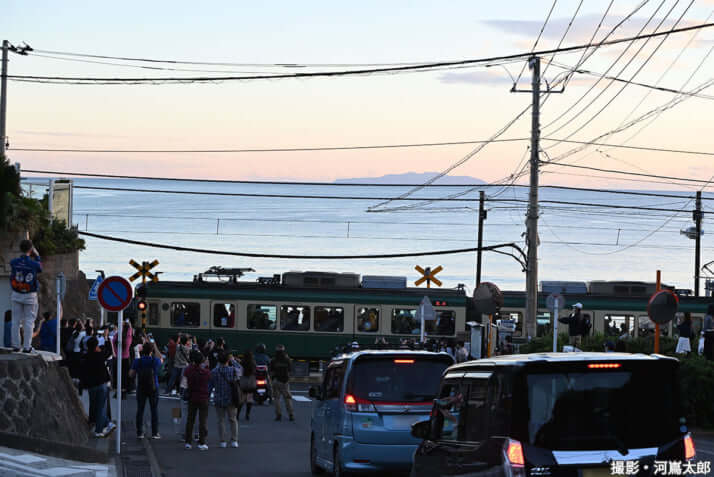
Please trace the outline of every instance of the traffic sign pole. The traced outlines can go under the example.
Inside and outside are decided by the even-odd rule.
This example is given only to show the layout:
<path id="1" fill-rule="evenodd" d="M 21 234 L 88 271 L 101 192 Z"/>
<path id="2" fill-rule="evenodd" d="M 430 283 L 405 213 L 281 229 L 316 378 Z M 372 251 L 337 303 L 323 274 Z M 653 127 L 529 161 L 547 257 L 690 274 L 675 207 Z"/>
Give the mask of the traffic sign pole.
<path id="1" fill-rule="evenodd" d="M 654 350 L 654 353 L 659 353 L 660 349 L 660 324 L 655 322 Z M 657 269 L 656 276 L 656 290 L 657 292 L 661 291 L 661 271 Z"/>
<path id="2" fill-rule="evenodd" d="M 424 344 L 425 338 L 425 320 L 426 322 L 424 315 L 424 304 L 421 304 L 420 309 L 421 307 L 421 313 L 420 334 L 420 342 Z"/>
<path id="3" fill-rule="evenodd" d="M 57 282 L 57 306 L 56 313 L 57 313 L 56 317 L 57 321 L 56 328 L 56 352 L 58 355 L 61 354 L 61 328 L 60 324 L 61 306 L 61 280 L 58 274 L 56 282 Z"/>
<path id="4" fill-rule="evenodd" d="M 117 354 L 116 358 L 117 362 L 117 380 L 116 378 L 117 387 L 116 391 L 117 401 L 116 407 L 117 411 L 117 427 L 115 436 L 116 438 L 116 451 L 117 455 L 120 455 L 121 449 L 121 422 L 122 400 L 122 368 L 123 346 L 123 310 L 118 311 L 117 342 Z"/>
<path id="5" fill-rule="evenodd" d="M 553 352 L 558 352 L 558 335 L 557 331 L 558 325 L 558 315 L 559 311 L 558 304 L 559 300 L 554 300 L 553 315 Z"/>

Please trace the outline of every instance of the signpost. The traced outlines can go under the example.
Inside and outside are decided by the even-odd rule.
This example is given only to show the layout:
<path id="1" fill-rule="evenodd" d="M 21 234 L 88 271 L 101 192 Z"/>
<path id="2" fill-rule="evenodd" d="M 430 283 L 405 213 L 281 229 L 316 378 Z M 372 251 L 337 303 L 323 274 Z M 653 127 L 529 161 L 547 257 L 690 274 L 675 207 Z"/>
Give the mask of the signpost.
<path id="1" fill-rule="evenodd" d="M 564 307 L 565 301 L 563 296 L 557 293 L 553 293 L 548 296 L 546 300 L 546 304 L 548 308 L 553 310 L 553 352 L 557 352 L 558 336 L 557 329 L 558 325 L 559 309 L 562 309 Z"/>
<path id="2" fill-rule="evenodd" d="M 443 284 L 440 280 L 435 277 L 436 274 L 443 270 L 443 266 L 437 266 L 432 270 L 429 266 L 425 269 L 419 266 L 415 266 L 415 270 L 422 274 L 422 277 L 415 281 L 415 285 L 418 286 L 425 282 L 427 283 L 427 288 L 430 288 L 430 283 L 433 282 L 439 287 Z"/>
<path id="3" fill-rule="evenodd" d="M 434 321 L 436 318 L 436 314 L 428 296 L 424 296 L 417 311 L 417 318 L 420 322 L 420 342 L 424 343 L 425 337 L 425 321 Z"/>
<path id="4" fill-rule="evenodd" d="M 123 332 L 123 311 L 131 302 L 133 295 L 132 285 L 124 277 L 115 276 L 111 276 L 102 281 L 97 290 L 97 298 L 103 309 L 118 313 L 117 334 L 117 414 L 116 452 L 119 456 L 121 449 L 121 428 L 122 378 Z"/>
<path id="5" fill-rule="evenodd" d="M 159 264 L 159 261 L 155 259 L 151 263 L 144 261 L 140 264 L 132 259 L 128 262 L 138 271 L 128 279 L 132 282 L 140 277 L 142 278 L 142 285 L 145 285 L 147 278 L 155 283 L 158 282 L 158 274 L 161 272 L 153 273 L 149 271 Z M 141 312 L 142 327 L 145 332 L 146 324 L 146 307 Z"/>
<path id="6" fill-rule="evenodd" d="M 58 273 L 56 278 L 57 292 L 56 327 L 56 351 L 58 355 L 61 354 L 61 323 L 62 306 L 61 302 L 64 297 L 66 289 L 66 283 L 64 275 L 62 272 Z"/>

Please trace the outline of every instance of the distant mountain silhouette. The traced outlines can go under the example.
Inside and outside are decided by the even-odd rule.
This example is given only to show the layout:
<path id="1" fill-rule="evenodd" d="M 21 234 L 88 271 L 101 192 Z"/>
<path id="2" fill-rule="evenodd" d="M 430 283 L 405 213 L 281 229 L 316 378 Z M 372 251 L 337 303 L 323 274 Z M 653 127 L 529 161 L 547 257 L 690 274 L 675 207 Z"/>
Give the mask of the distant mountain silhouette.
<path id="1" fill-rule="evenodd" d="M 436 172 L 426 172 L 422 173 L 410 172 L 399 174 L 390 174 L 379 177 L 351 178 L 338 179 L 333 182 L 338 183 L 365 183 L 388 184 L 421 184 L 440 174 Z M 448 175 L 438 179 L 433 183 L 436 185 L 451 185 L 474 184 L 485 184 L 483 180 L 469 176 L 454 176 Z"/>

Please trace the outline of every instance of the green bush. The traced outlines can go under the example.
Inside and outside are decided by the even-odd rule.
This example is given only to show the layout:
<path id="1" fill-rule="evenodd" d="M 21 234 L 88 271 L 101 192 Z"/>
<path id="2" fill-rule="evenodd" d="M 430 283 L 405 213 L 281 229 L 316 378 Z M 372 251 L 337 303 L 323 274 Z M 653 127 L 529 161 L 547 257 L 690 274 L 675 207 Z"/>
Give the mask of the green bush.
<path id="1" fill-rule="evenodd" d="M 682 402 L 689 424 L 697 427 L 710 429 L 714 428 L 714 361 L 710 361 L 695 353 L 691 353 L 688 357 L 680 358 L 680 383 L 682 395 Z"/>

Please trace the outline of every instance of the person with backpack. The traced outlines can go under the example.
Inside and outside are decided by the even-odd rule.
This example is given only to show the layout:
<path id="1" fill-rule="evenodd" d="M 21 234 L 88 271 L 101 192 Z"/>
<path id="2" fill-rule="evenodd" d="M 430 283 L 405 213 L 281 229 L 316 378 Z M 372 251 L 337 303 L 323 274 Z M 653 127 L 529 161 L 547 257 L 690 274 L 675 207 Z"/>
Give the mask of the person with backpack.
<path id="1" fill-rule="evenodd" d="M 295 421 L 292 403 L 292 397 L 289 387 L 289 375 L 292 363 L 287 353 L 284 345 L 280 344 L 276 346 L 276 352 L 275 356 L 270 362 L 269 369 L 272 380 L 273 390 L 273 396 L 276 414 L 275 420 L 280 422 L 281 418 L 280 396 L 282 396 L 285 402 L 285 406 L 289 414 L 289 421 Z"/>
<path id="2" fill-rule="evenodd" d="M 107 384 L 111 379 L 105 364 L 105 357 L 99 346 L 96 337 L 92 337 L 87 341 L 88 351 L 86 357 L 82 360 L 83 376 L 83 385 L 88 389 L 90 405 L 90 420 L 94 419 L 96 437 L 105 437 L 114 430 L 115 426 L 107 417 L 107 398 L 108 391 Z"/>
<path id="3" fill-rule="evenodd" d="M 205 359 L 204 355 L 198 350 L 192 350 L 190 354 L 190 359 L 191 363 L 184 371 L 183 375 L 186 379 L 186 393 L 189 402 L 185 433 L 185 449 L 192 449 L 191 439 L 193 432 L 194 423 L 197 413 L 199 418 L 199 450 L 207 450 L 206 438 L 207 434 L 207 422 L 209 399 L 209 383 L 211 376 L 210 371 L 202 365 Z"/>
<path id="4" fill-rule="evenodd" d="M 153 343 L 146 343 L 142 346 L 141 353 L 141 357 L 134 360 L 128 374 L 131 379 L 137 378 L 136 396 L 137 400 L 136 429 L 138 440 L 145 437 L 143 429 L 143 418 L 146 401 L 149 401 L 151 416 L 152 439 L 160 439 L 160 435 L 158 429 L 158 404 L 159 392 L 158 375 L 161 368 L 161 360 L 153 355 Z"/>
<path id="5" fill-rule="evenodd" d="M 218 422 L 218 431 L 221 448 L 227 448 L 225 423 L 227 419 L 230 426 L 230 433 L 231 447 L 238 448 L 238 433 L 237 410 L 240 406 L 242 401 L 242 394 L 240 390 L 240 374 L 238 369 L 230 364 L 229 359 L 230 355 L 222 350 L 218 355 L 218 364 L 211 372 L 209 388 L 215 390 L 214 401 Z"/>

